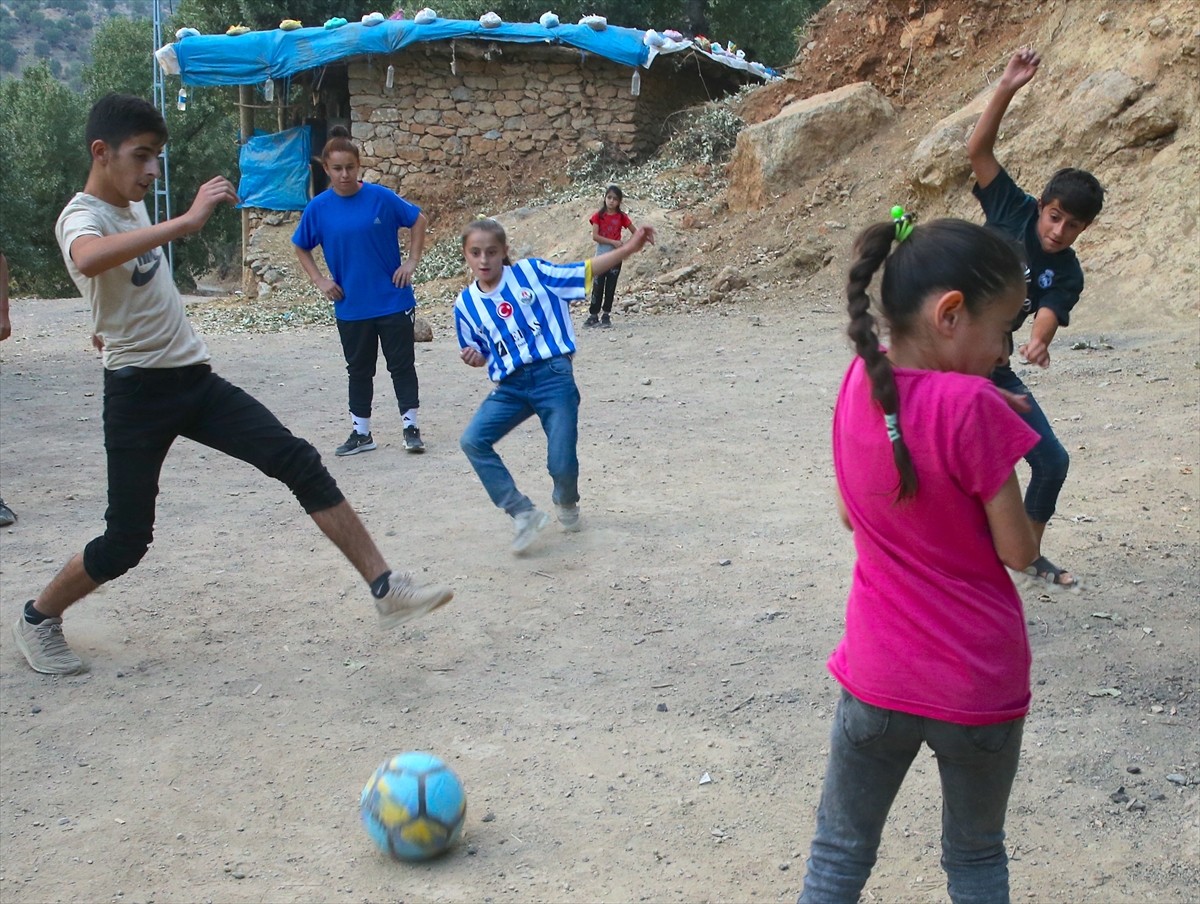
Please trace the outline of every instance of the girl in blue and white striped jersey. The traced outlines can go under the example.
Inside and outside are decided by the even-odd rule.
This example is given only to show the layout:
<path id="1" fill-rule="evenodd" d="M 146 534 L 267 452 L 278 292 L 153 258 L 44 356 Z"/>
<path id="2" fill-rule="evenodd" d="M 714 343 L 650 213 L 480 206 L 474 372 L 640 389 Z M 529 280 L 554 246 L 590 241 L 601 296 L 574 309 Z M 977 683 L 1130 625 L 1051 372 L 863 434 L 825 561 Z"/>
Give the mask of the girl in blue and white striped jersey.
<path id="1" fill-rule="evenodd" d="M 472 221 L 462 234 L 463 253 L 474 280 L 460 295 L 455 306 L 455 324 L 463 362 L 473 367 L 487 366 L 490 379 L 496 384 L 464 432 L 460 444 L 493 502 L 514 519 L 513 552 L 522 553 L 551 519 L 517 489 L 514 480 L 495 449 L 496 443 L 532 415 L 537 415 L 548 438 L 547 467 L 553 482 L 553 499 L 562 529 L 573 532 L 579 530 L 577 432 L 580 396 L 573 375 L 572 357 L 577 347 L 568 303 L 589 297 L 593 277 L 609 270 L 656 239 L 652 227 L 639 227 L 624 245 L 586 261 L 561 265 L 535 258 L 509 262 L 505 230 L 494 218 Z"/>

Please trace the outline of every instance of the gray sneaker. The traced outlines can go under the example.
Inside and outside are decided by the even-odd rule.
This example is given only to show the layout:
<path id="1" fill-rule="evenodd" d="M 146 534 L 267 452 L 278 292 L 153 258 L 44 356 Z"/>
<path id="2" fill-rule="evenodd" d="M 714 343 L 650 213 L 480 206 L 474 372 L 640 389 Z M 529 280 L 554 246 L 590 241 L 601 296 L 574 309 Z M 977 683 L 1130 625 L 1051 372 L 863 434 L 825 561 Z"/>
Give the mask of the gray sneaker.
<path id="1" fill-rule="evenodd" d="M 391 572 L 389 576 L 388 589 L 384 597 L 375 600 L 375 605 L 381 619 L 381 627 L 388 629 L 396 627 L 430 612 L 449 602 L 453 597 L 453 592 L 450 588 L 440 585 L 419 585 L 414 582 L 412 574 Z"/>
<path id="2" fill-rule="evenodd" d="M 335 455 L 342 457 L 376 449 L 377 447 L 370 432 L 365 435 L 361 434 L 356 431 L 351 431 L 347 441 L 335 449 Z"/>
<path id="3" fill-rule="evenodd" d="M 514 536 L 511 547 L 514 553 L 524 552 L 533 543 L 537 536 L 550 522 L 549 514 L 534 508 L 513 516 L 514 526 Z"/>
<path id="4" fill-rule="evenodd" d="M 38 625 L 29 624 L 22 613 L 12 628 L 16 645 L 34 670 L 40 673 L 55 675 L 70 675 L 87 671 L 83 661 L 69 649 L 63 634 L 61 618 L 48 618 Z"/>
<path id="5" fill-rule="evenodd" d="M 557 515 L 561 527 L 564 532 L 578 532 L 581 528 L 579 507 L 577 504 L 568 506 L 556 505 Z"/>

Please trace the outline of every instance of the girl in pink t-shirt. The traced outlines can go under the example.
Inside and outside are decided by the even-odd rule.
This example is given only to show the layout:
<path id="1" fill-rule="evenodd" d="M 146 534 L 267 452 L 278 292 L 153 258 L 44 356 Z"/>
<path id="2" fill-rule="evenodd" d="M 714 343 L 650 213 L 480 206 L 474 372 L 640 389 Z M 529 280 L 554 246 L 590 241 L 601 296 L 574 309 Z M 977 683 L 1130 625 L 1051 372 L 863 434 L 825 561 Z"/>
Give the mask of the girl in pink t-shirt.
<path id="1" fill-rule="evenodd" d="M 842 521 L 853 533 L 857 557 L 847 604 L 845 635 L 827 663 L 842 689 L 801 903 L 855 902 L 871 871 L 890 805 L 923 742 L 937 757 L 943 795 L 942 861 L 952 902 L 1009 902 L 1003 826 L 1030 698 L 1030 653 L 1021 601 L 1005 568 L 1023 569 L 1038 555 L 1013 468 L 1039 438 L 1016 414 L 1024 399 L 1002 395 L 987 377 L 1006 356 L 1007 330 L 1025 298 L 1024 272 L 1014 247 L 998 233 L 960 220 L 939 220 L 917 227 L 900 211 L 896 221 L 871 226 L 858 237 L 848 283 L 849 332 L 857 353 L 844 378 L 833 417 L 833 451 Z M 889 348 L 882 347 L 866 289 L 882 265 L 879 305 L 888 328 Z"/>
<path id="2" fill-rule="evenodd" d="M 617 185 L 608 185 L 603 206 L 588 220 L 592 226 L 592 238 L 596 245 L 597 256 L 624 245 L 623 230 L 636 231 L 633 223 L 621 208 L 624 193 Z M 592 298 L 588 317 L 584 323 L 585 327 L 598 326 L 611 327 L 611 312 L 615 296 L 615 289 L 621 268 L 619 264 L 593 280 Z"/>

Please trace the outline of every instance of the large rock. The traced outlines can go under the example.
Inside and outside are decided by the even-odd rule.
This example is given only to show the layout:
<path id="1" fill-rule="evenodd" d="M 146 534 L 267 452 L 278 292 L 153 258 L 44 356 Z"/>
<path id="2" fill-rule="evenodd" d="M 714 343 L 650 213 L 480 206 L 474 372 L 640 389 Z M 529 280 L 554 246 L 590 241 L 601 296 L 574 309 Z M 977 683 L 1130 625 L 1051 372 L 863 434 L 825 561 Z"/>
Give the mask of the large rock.
<path id="1" fill-rule="evenodd" d="M 729 205 L 732 210 L 744 210 L 762 207 L 771 195 L 797 186 L 829 165 L 845 158 L 849 152 L 895 118 L 895 111 L 891 103 L 869 83 L 861 82 L 791 103 L 772 119 L 746 128 L 739 134 L 730 169 Z"/>

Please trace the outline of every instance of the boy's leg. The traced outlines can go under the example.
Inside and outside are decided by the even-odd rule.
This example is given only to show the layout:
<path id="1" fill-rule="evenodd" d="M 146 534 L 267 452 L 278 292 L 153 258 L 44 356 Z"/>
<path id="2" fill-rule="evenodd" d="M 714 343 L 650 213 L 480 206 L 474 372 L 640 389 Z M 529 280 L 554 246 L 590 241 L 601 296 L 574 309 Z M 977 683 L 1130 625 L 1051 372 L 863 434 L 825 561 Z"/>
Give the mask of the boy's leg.
<path id="1" fill-rule="evenodd" d="M 386 628 L 419 616 L 449 601 L 454 594 L 448 588 L 436 585 L 421 586 L 414 584 L 411 575 L 392 572 L 371 537 L 321 461 L 319 453 L 310 443 L 293 435 L 260 401 L 217 375 L 211 373 L 197 391 L 200 397 L 198 414 L 181 434 L 246 462 L 287 485 L 319 528 L 339 549 L 371 587 Z"/>
<path id="2" fill-rule="evenodd" d="M 523 388 L 528 379 L 522 368 L 502 382 L 484 400 L 461 437 L 460 446 L 467 456 L 493 503 L 511 516 L 533 509 L 533 503 L 517 489 L 515 482 L 494 447 L 497 442 L 534 413 Z"/>
<path id="3" fill-rule="evenodd" d="M 338 319 L 337 324 L 345 358 L 348 378 L 348 401 L 351 414 L 361 418 L 371 418 L 373 398 L 373 383 L 376 370 L 379 338 L 374 320 L 348 321 Z"/>
<path id="4" fill-rule="evenodd" d="M 873 867 L 888 812 L 922 741 L 919 718 L 866 704 L 843 690 L 833 721 L 829 759 L 818 810 L 816 829 L 799 904 L 856 904 Z"/>
<path id="5" fill-rule="evenodd" d="M 1018 766 L 1024 718 L 994 725 L 971 727 L 925 719 L 926 738 L 937 758 L 943 793 L 942 864 L 947 873 L 949 895 L 954 904 L 1008 904 L 1010 897 L 1004 826 L 1009 797 Z"/>
<path id="6" fill-rule="evenodd" d="M 594 323 L 600 312 L 603 299 L 603 282 L 605 274 L 593 278 L 592 293 L 591 302 L 589 308 L 589 320 Z"/>
<path id="7" fill-rule="evenodd" d="M 531 400 L 547 438 L 547 468 L 553 482 L 553 503 L 559 506 L 575 506 L 580 498 L 578 490 L 579 463 L 577 454 L 578 414 L 581 397 L 574 379 L 572 360 L 561 355 L 538 365 L 537 381 L 531 393 Z"/>

